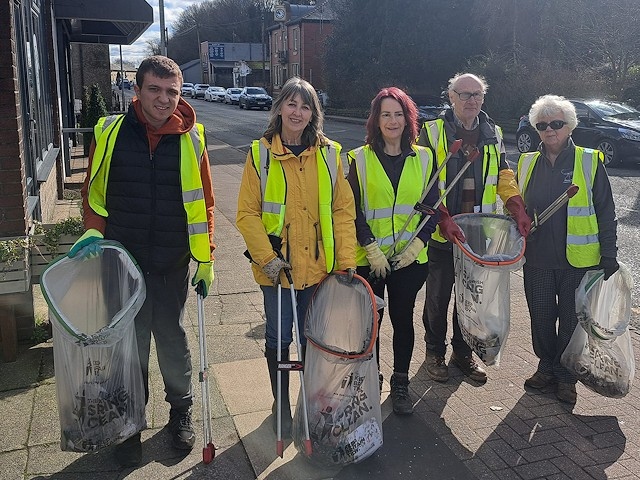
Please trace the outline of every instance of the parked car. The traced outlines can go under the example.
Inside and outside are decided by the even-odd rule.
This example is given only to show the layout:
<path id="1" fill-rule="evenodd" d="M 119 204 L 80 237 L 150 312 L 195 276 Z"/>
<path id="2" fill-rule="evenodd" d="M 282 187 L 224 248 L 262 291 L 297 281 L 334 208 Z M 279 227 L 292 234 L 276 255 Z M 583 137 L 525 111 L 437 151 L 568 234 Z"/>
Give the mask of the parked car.
<path id="1" fill-rule="evenodd" d="M 191 96 L 192 91 L 194 86 L 193 83 L 186 82 L 182 84 L 181 91 L 181 95 L 184 96 Z"/>
<path id="2" fill-rule="evenodd" d="M 119 86 L 120 90 L 126 89 L 129 90 L 131 89 L 131 82 L 127 79 L 125 79 L 121 81 Z"/>
<path id="3" fill-rule="evenodd" d="M 437 118 L 443 110 L 451 108 L 448 104 L 444 103 L 443 104 L 433 105 L 422 105 L 418 106 L 418 128 L 421 128 L 423 124 L 427 121 L 433 120 Z"/>
<path id="4" fill-rule="evenodd" d="M 205 92 L 204 97 L 205 101 L 218 102 L 223 102 L 225 97 L 226 91 L 223 87 L 215 86 L 209 86 Z"/>
<path id="5" fill-rule="evenodd" d="M 238 104 L 239 100 L 240 93 L 242 92 L 242 88 L 228 88 L 226 91 L 224 102 L 226 104 Z"/>
<path id="6" fill-rule="evenodd" d="M 191 98 L 204 98 L 206 90 L 209 88 L 209 84 L 199 84 L 199 83 L 194 85 L 193 89 L 191 92 Z"/>
<path id="7" fill-rule="evenodd" d="M 570 99 L 576 109 L 578 124 L 572 134 L 572 138 L 577 145 L 597 149 L 603 152 L 605 157 L 604 164 L 612 167 L 627 163 L 640 161 L 640 111 L 624 103 L 597 99 L 593 100 Z M 522 153 L 536 150 L 540 142 L 539 134 L 529 122 L 528 115 L 523 115 L 520 120 L 516 136 L 517 149 Z"/>
<path id="8" fill-rule="evenodd" d="M 260 87 L 244 87 L 240 93 L 238 102 L 241 109 L 246 107 L 248 109 L 253 108 L 257 108 L 266 110 L 270 110 L 272 106 L 272 97 L 268 95 L 264 88 Z"/>

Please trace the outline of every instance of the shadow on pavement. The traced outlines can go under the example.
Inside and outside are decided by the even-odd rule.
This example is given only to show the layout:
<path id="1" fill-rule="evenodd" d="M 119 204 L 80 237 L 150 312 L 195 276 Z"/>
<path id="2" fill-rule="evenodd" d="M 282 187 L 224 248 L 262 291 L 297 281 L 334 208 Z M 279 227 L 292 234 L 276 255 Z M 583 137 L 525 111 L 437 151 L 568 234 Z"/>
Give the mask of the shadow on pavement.
<path id="1" fill-rule="evenodd" d="M 626 439 L 620 428 L 617 417 L 599 415 L 589 416 L 572 414 L 572 406 L 558 402 L 553 391 L 546 392 L 528 392 L 523 395 L 475 453 L 474 457 L 480 460 L 498 478 L 512 478 L 513 472 L 517 473 L 521 478 L 585 478 L 604 479 L 609 478 L 605 470 L 619 459 L 624 454 Z"/>

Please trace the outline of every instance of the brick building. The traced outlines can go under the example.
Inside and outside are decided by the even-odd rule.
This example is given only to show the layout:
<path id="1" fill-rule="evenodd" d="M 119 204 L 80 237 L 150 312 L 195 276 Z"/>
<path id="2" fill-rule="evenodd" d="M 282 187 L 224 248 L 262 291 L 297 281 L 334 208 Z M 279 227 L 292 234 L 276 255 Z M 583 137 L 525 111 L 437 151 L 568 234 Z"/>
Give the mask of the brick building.
<path id="1" fill-rule="evenodd" d="M 298 76 L 308 81 L 318 90 L 326 89 L 323 72 L 323 57 L 325 50 L 325 41 L 332 31 L 332 22 L 335 18 L 335 13 L 331 8 L 329 2 L 325 2 L 312 6 L 283 4 L 284 8 L 279 16 L 277 9 L 274 18 L 278 23 L 268 29 L 269 36 L 272 92 L 276 95 L 288 78 Z"/>
<path id="2" fill-rule="evenodd" d="M 15 237 L 25 237 L 31 231 L 34 221 L 51 222 L 56 201 L 62 197 L 64 180 L 70 173 L 65 165 L 65 157 L 68 153 L 63 128 L 75 128 L 74 97 L 78 81 L 71 73 L 96 60 L 105 64 L 108 85 L 109 65 L 108 44 L 132 44 L 153 22 L 152 7 L 143 0 L 112 0 L 108 3 L 73 0 L 58 2 L 51 0 L 0 0 L 0 241 Z M 17 338 L 30 338 L 34 321 L 29 266 L 25 261 L 26 283 L 13 291 L 8 288 L 0 289 L 0 337 L 3 358 L 10 361 Z M 102 61 L 98 53 L 87 48 L 83 61 L 74 61 L 71 51 L 71 44 L 103 44 L 107 54 Z M 7 276 L 0 273 L 0 286 Z"/>

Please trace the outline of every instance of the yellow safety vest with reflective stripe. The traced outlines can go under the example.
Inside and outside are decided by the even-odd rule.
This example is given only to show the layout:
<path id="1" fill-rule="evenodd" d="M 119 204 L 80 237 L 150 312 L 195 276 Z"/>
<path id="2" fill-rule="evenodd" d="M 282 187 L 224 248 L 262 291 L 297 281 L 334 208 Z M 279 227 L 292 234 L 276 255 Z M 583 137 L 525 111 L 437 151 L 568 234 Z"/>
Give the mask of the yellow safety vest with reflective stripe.
<path id="1" fill-rule="evenodd" d="M 568 262 L 576 268 L 590 267 L 600 263 L 599 229 L 593 201 L 593 187 L 598 161 L 604 161 L 604 156 L 601 151 L 575 146 L 575 153 L 572 183 L 576 184 L 579 188 L 578 192 L 569 200 L 567 210 L 567 225 L 566 254 Z M 518 165 L 518 181 L 523 197 L 540 152 L 521 154 Z"/>
<path id="2" fill-rule="evenodd" d="M 480 206 L 474 206 L 474 213 L 496 213 L 497 209 L 497 186 L 499 175 L 500 154 L 503 148 L 503 137 L 501 128 L 495 125 L 495 132 L 497 140 L 497 144 L 488 144 L 483 147 L 483 166 L 482 168 L 484 181 L 482 198 Z M 448 151 L 449 143 L 446 136 L 443 118 L 425 122 L 424 125 L 430 144 L 436 153 L 436 158 L 439 166 L 443 163 Z M 442 196 L 447 186 L 446 165 L 439 174 L 438 186 Z M 432 238 L 443 243 L 447 241 L 440 233 L 439 226 L 434 233 Z M 446 198 L 443 201 L 446 207 Z"/>
<path id="3" fill-rule="evenodd" d="M 349 156 L 354 159 L 353 164 L 357 170 L 360 190 L 361 207 L 366 220 L 382 251 L 386 255 L 424 191 L 431 176 L 433 164 L 433 154 L 427 147 L 412 146 L 416 156 L 406 156 L 396 193 L 380 161 L 370 145 L 366 145 L 350 152 Z M 394 254 L 402 251 L 421 221 L 421 215 L 414 215 L 410 223 L 395 248 Z M 357 246 L 356 263 L 360 266 L 367 265 L 366 252 L 362 246 Z M 417 261 L 422 264 L 428 261 L 426 245 L 417 257 Z"/>
<path id="4" fill-rule="evenodd" d="M 201 124 L 196 123 L 190 132 L 180 135 L 180 175 L 183 204 L 186 212 L 190 251 L 193 258 L 199 262 L 211 262 L 211 254 L 206 207 L 200 171 L 200 160 L 204 152 L 205 145 L 204 128 Z M 111 161 L 114 147 L 118 133 L 124 119 L 124 115 L 114 115 L 100 118 L 94 128 L 96 147 L 93 155 L 89 186 L 88 197 L 89 204 L 96 213 L 104 217 L 108 217 L 106 206 L 107 187 Z"/>
<path id="5" fill-rule="evenodd" d="M 262 199 L 262 222 L 268 235 L 280 236 L 284 227 L 286 204 L 286 181 L 283 167 L 280 161 L 271 161 L 271 151 L 260 141 L 256 140 L 252 142 L 252 160 L 260 178 Z M 339 175 L 338 165 L 340 145 L 330 140 L 328 145 L 316 148 L 316 159 L 318 179 L 319 202 L 318 206 L 320 227 L 327 272 L 331 273 L 335 267 L 335 242 L 333 228 L 333 190 Z"/>

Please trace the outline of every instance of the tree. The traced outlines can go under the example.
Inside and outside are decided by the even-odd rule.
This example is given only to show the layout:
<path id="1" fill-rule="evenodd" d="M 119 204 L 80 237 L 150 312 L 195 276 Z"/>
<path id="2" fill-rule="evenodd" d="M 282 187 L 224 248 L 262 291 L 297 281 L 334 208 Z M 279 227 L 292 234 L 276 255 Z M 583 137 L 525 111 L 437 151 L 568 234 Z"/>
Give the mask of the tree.
<path id="1" fill-rule="evenodd" d="M 98 84 L 94 84 L 89 87 L 84 86 L 83 104 L 81 112 L 81 127 L 88 128 L 93 128 L 97 123 L 99 118 L 107 115 L 107 110 L 105 101 Z M 91 132 L 89 133 L 84 133 L 83 138 L 84 152 L 85 156 L 89 154 L 89 147 L 94 134 Z"/>

